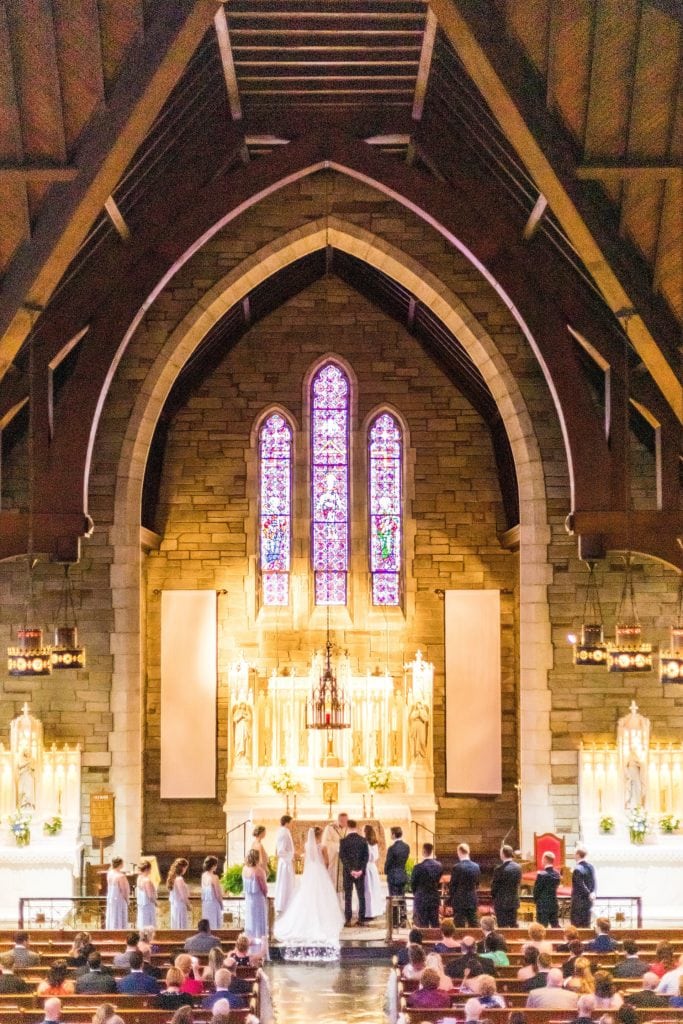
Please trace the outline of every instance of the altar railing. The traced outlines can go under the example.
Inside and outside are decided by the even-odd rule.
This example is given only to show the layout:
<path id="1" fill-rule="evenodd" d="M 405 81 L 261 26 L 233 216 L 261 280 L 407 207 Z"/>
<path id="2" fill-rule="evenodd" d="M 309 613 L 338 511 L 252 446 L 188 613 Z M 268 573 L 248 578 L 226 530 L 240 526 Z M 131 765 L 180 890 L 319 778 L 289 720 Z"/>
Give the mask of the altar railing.
<path id="1" fill-rule="evenodd" d="M 56 897 L 52 898 L 32 897 L 21 897 L 18 901 L 18 928 L 22 930 L 99 930 L 104 928 L 106 905 L 106 896 L 89 896 L 85 897 Z M 224 927 L 240 929 L 244 928 L 244 895 L 225 894 L 223 902 L 224 914 Z M 170 928 L 170 909 L 167 896 L 158 895 L 156 931 L 161 931 Z M 192 910 L 189 928 L 193 928 L 201 917 L 201 896 L 190 896 Z M 136 910 L 136 897 L 131 893 L 129 904 L 129 920 L 124 929 L 135 930 Z M 269 897 L 269 931 L 274 918 L 273 899 Z"/>

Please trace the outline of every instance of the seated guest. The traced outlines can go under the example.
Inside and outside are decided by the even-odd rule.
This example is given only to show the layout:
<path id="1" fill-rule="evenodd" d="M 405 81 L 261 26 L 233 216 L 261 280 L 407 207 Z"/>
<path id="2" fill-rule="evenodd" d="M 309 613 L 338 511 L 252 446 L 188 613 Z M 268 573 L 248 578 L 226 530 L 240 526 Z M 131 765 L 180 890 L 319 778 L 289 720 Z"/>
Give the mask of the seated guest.
<path id="1" fill-rule="evenodd" d="M 585 994 L 593 994 L 595 990 L 595 982 L 593 976 L 589 959 L 586 957 L 582 956 L 576 958 L 574 966 L 574 972 L 572 976 L 566 980 L 565 987 L 569 990 L 574 992 L 578 995 Z"/>
<path id="2" fill-rule="evenodd" d="M 193 998 L 191 994 L 181 991 L 181 986 L 183 979 L 183 974 L 177 967 L 170 967 L 166 974 L 166 986 L 164 991 L 160 992 L 157 997 L 156 1004 L 159 1008 L 170 1011 L 174 1011 L 183 1006 L 191 1006 L 193 1002 Z"/>
<path id="3" fill-rule="evenodd" d="M 474 997 L 469 999 L 465 1002 L 464 1009 L 465 1019 L 463 1024 L 477 1024 L 480 1020 L 484 1012 L 484 1008 L 481 1004 L 478 998 Z"/>
<path id="4" fill-rule="evenodd" d="M 576 994 L 562 987 L 563 979 L 561 970 L 553 967 L 548 973 L 546 987 L 533 990 L 527 997 L 526 1007 L 530 1009 L 557 1010 L 576 1010 L 578 999 Z"/>
<path id="5" fill-rule="evenodd" d="M 526 945 L 535 946 L 540 953 L 546 953 L 551 954 L 553 951 L 552 943 L 546 939 L 546 928 L 538 922 L 533 922 L 528 929 L 529 938 Z"/>
<path id="6" fill-rule="evenodd" d="M 213 948 L 221 945 L 221 940 L 216 936 L 211 933 L 209 921 L 205 919 L 201 919 L 198 923 L 197 928 L 197 933 L 186 940 L 184 944 L 184 951 L 191 954 L 200 955 L 206 954 Z"/>
<path id="7" fill-rule="evenodd" d="M 494 916 L 489 914 L 490 915 L 483 915 L 479 920 L 479 926 L 483 935 L 477 944 L 477 952 L 483 952 L 487 936 L 496 930 L 496 920 Z"/>
<path id="8" fill-rule="evenodd" d="M 159 946 L 154 943 L 155 933 L 155 929 L 151 926 L 140 929 L 140 938 L 137 947 L 143 954 L 146 963 L 150 961 L 152 954 L 159 952 Z"/>
<path id="9" fill-rule="evenodd" d="M 118 991 L 115 979 L 111 974 L 103 970 L 101 955 L 97 950 L 89 954 L 87 971 L 77 978 L 74 991 L 78 994 L 92 993 L 97 994 L 110 994 Z"/>
<path id="10" fill-rule="evenodd" d="M 632 1007 L 624 1005 L 616 1013 L 613 1018 L 616 1024 L 639 1024 L 639 1020 L 638 1015 Z"/>
<path id="11" fill-rule="evenodd" d="M 504 998 L 497 993 L 496 982 L 492 976 L 488 975 L 483 975 L 478 978 L 478 997 L 482 1006 L 486 1008 L 504 1008 L 506 1004 Z"/>
<path id="12" fill-rule="evenodd" d="M 408 997 L 408 1005 L 412 1008 L 448 1008 L 451 1004 L 450 995 L 446 992 L 441 990 L 439 986 L 440 979 L 437 971 L 428 967 L 423 972 L 420 981 L 420 988 Z"/>
<path id="13" fill-rule="evenodd" d="M 655 961 L 649 966 L 649 970 L 657 975 L 660 979 L 668 972 L 675 968 L 675 956 L 673 947 L 670 942 L 663 940 L 657 944 L 655 952 Z"/>
<path id="14" fill-rule="evenodd" d="M 47 978 L 39 983 L 36 991 L 38 996 L 60 996 L 73 994 L 75 990 L 74 982 L 67 978 L 68 969 L 65 961 L 57 961 L 50 966 L 48 971 Z"/>
<path id="15" fill-rule="evenodd" d="M 625 1000 L 632 1006 L 639 1008 L 660 1008 L 670 1005 L 667 996 L 657 994 L 655 991 L 660 980 L 654 972 L 648 971 L 642 977 L 641 981 L 642 989 L 635 991 L 626 993 Z"/>
<path id="16" fill-rule="evenodd" d="M 556 945 L 555 949 L 558 952 L 569 952 L 569 944 L 572 942 L 580 939 L 579 930 L 573 926 L 569 926 L 564 931 L 564 941 Z"/>
<path id="17" fill-rule="evenodd" d="M 158 981 L 145 972 L 143 956 L 138 949 L 131 952 L 129 960 L 130 969 L 129 974 L 120 979 L 117 986 L 120 993 L 130 995 L 159 994 L 159 988 Z"/>
<path id="18" fill-rule="evenodd" d="M 91 1024 L 111 1024 L 112 1019 L 116 1016 L 116 1009 L 114 1005 L 110 1003 L 101 1003 L 96 1009 L 91 1021 Z"/>
<path id="19" fill-rule="evenodd" d="M 174 966 L 181 972 L 180 992 L 187 993 L 192 996 L 196 996 L 205 993 L 204 985 L 199 975 L 199 963 L 196 957 L 192 957 L 188 954 L 182 953 L 175 957 Z"/>
<path id="20" fill-rule="evenodd" d="M 76 933 L 73 941 L 72 946 L 67 955 L 66 962 L 68 967 L 73 968 L 87 966 L 87 959 L 89 955 L 95 949 L 88 932 L 81 931 Z"/>
<path id="21" fill-rule="evenodd" d="M 584 948 L 588 952 L 608 953 L 616 951 L 620 945 L 617 941 L 613 939 L 610 933 L 611 929 L 611 924 L 608 918 L 601 917 L 596 919 L 595 925 L 596 933 L 596 937 L 592 940 L 586 943 Z"/>
<path id="22" fill-rule="evenodd" d="M 546 987 L 548 973 L 552 966 L 552 959 L 550 955 L 543 953 L 539 953 L 537 963 L 537 973 L 533 976 L 523 981 L 521 986 L 523 991 L 528 992 L 538 988 Z"/>
<path id="23" fill-rule="evenodd" d="M 507 1024 L 527 1024 L 527 1020 L 525 1014 L 521 1011 L 512 1011 L 509 1015 Z"/>
<path id="24" fill-rule="evenodd" d="M 125 951 L 120 953 L 115 954 L 112 960 L 112 966 L 115 968 L 128 968 L 130 965 L 130 958 L 131 954 L 138 949 L 138 944 L 140 940 L 140 936 L 138 932 L 134 932 L 128 935 L 125 945 Z"/>
<path id="25" fill-rule="evenodd" d="M 517 980 L 521 981 L 525 981 L 533 977 L 538 973 L 539 969 L 538 965 L 539 951 L 536 946 L 526 944 L 522 950 L 522 967 L 519 968 L 517 974 Z"/>
<path id="26" fill-rule="evenodd" d="M 459 943 L 455 936 L 456 931 L 453 918 L 444 918 L 441 923 L 442 938 L 433 946 L 436 953 L 447 953 L 459 949 Z"/>
<path id="27" fill-rule="evenodd" d="M 638 946 L 634 939 L 628 938 L 623 941 L 623 948 L 625 955 L 624 959 L 618 962 L 613 969 L 613 976 L 616 978 L 641 978 L 648 970 L 647 964 L 639 957 L 638 950 Z"/>
<path id="28" fill-rule="evenodd" d="M 202 1009 L 213 1009 L 216 1003 L 223 999 L 227 1001 L 230 1009 L 242 1009 L 246 1007 L 247 1003 L 245 997 L 230 990 L 232 978 L 231 972 L 225 968 L 221 968 L 216 974 L 215 979 L 215 991 L 206 995 L 201 1003 Z"/>
<path id="29" fill-rule="evenodd" d="M 61 1011 L 62 1007 L 61 1000 L 57 997 L 50 997 L 45 1001 L 43 1009 L 44 1017 L 42 1024 L 54 1024 L 54 1022 L 59 1022 L 61 1018 Z"/>
<path id="30" fill-rule="evenodd" d="M 398 951 L 397 956 L 397 963 L 399 967 L 404 967 L 409 961 L 409 953 L 408 951 L 411 944 L 422 945 L 423 938 L 423 934 L 421 930 L 417 928 L 409 930 L 407 944 Z"/>
<path id="31" fill-rule="evenodd" d="M 488 933 L 484 941 L 484 949 L 482 952 L 482 956 L 492 959 L 496 967 L 503 966 L 509 966 L 510 961 L 507 952 L 507 945 L 504 936 L 500 933 L 495 931 Z"/>
<path id="32" fill-rule="evenodd" d="M 214 981 L 216 972 L 226 966 L 225 961 L 226 957 L 223 951 L 220 947 L 215 947 L 207 954 L 207 966 L 203 969 L 201 977 L 205 987 L 211 989 L 215 987 Z"/>
<path id="33" fill-rule="evenodd" d="M 678 994 L 671 997 L 670 1000 L 670 1006 L 673 1008 L 683 1008 L 683 974 L 679 979 L 679 989 Z"/>
<path id="34" fill-rule="evenodd" d="M 439 988 L 443 991 L 453 991 L 454 987 L 452 981 L 445 972 L 441 955 L 435 952 L 431 952 L 426 956 L 425 965 L 425 969 L 430 969 L 436 971 L 439 976 Z"/>
<path id="35" fill-rule="evenodd" d="M 678 965 L 664 974 L 659 983 L 656 991 L 660 994 L 671 996 L 678 995 L 680 979 L 683 974 L 683 953 L 678 957 Z"/>
<path id="36" fill-rule="evenodd" d="M 192 1009 L 186 1005 L 176 1010 L 171 1020 L 170 1024 L 194 1024 L 194 1015 Z"/>
<path id="37" fill-rule="evenodd" d="M 593 994 L 583 994 L 578 997 L 577 1010 L 577 1018 L 570 1023 L 572 1024 L 592 1024 L 592 1016 L 595 1001 Z"/>
<path id="38" fill-rule="evenodd" d="M 402 971 L 402 976 L 407 979 L 419 979 L 424 971 L 426 956 L 424 948 L 416 944 L 410 944 L 408 948 L 408 962 Z"/>
<path id="39" fill-rule="evenodd" d="M 13 951 L 0 955 L 0 994 L 19 994 L 31 992 L 32 989 L 25 980 L 16 976 L 13 971 L 15 960 Z"/>
<path id="40" fill-rule="evenodd" d="M 15 935 L 13 952 L 15 960 L 15 968 L 19 969 L 38 965 L 40 962 L 40 955 L 29 948 L 29 934 L 25 931 L 18 931 Z"/>
<path id="41" fill-rule="evenodd" d="M 622 996 L 616 989 L 613 978 L 609 971 L 603 970 L 598 970 L 595 974 L 594 978 L 595 982 L 595 1010 L 617 1010 L 622 1006 L 624 1001 Z"/>
<path id="42" fill-rule="evenodd" d="M 562 971 L 565 978 L 568 978 L 572 976 L 574 972 L 574 967 L 578 958 L 583 958 L 583 943 L 579 940 L 572 940 L 569 944 L 570 957 L 562 964 Z"/>
<path id="43" fill-rule="evenodd" d="M 236 939 L 234 949 L 226 955 L 225 962 L 225 966 L 231 969 L 237 966 L 242 967 L 248 967 L 252 965 L 252 959 L 250 955 L 250 939 L 246 934 L 242 933 Z"/>
<path id="44" fill-rule="evenodd" d="M 449 961 L 445 969 L 447 975 L 452 979 L 472 978 L 484 974 L 494 975 L 496 968 L 491 959 L 480 957 L 475 950 L 475 939 L 471 936 L 467 935 L 462 938 L 460 945 L 461 955 Z"/>

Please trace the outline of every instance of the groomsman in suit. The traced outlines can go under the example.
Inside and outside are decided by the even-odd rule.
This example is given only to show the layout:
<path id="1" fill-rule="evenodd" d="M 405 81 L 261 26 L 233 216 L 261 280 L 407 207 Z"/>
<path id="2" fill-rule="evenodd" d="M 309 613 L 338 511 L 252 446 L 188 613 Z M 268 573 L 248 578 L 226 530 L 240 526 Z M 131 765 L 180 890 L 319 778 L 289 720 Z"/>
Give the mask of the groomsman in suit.
<path id="1" fill-rule="evenodd" d="M 477 913 L 478 900 L 477 891 L 481 873 L 478 865 L 470 859 L 470 849 L 467 843 L 460 843 L 457 849 L 458 861 L 452 869 L 449 895 L 456 927 L 477 927 L 478 920 Z"/>
<path id="2" fill-rule="evenodd" d="M 398 827 L 391 828 L 392 843 L 387 850 L 384 871 L 387 881 L 389 895 L 403 898 L 407 881 L 406 865 L 410 851 L 408 844 L 402 840 L 402 828 Z M 392 908 L 394 926 L 404 927 L 407 922 L 405 899 L 401 899 L 399 903 Z"/>
<path id="3" fill-rule="evenodd" d="M 354 887 L 358 898 L 358 915 L 357 926 L 363 926 L 365 921 L 365 873 L 369 857 L 369 849 L 367 841 L 359 834 L 355 820 L 349 820 L 347 835 L 340 841 L 339 850 L 339 855 L 343 868 L 344 893 L 345 905 L 345 924 L 350 925 L 352 916 L 352 896 Z"/>
<path id="4" fill-rule="evenodd" d="M 439 927 L 439 908 L 441 900 L 440 880 L 443 874 L 443 865 L 433 857 L 434 848 L 432 844 L 426 843 L 422 846 L 423 860 L 413 868 L 411 876 L 411 886 L 414 898 L 413 909 L 413 917 L 414 925 L 418 927 Z"/>
<path id="5" fill-rule="evenodd" d="M 533 896 L 536 907 L 536 920 L 546 927 L 559 928 L 558 916 L 559 910 L 557 895 L 557 890 L 560 883 L 560 873 L 554 868 L 555 854 L 549 851 L 542 856 L 542 869 L 538 871 L 534 885 Z"/>
<path id="6" fill-rule="evenodd" d="M 501 862 L 493 871 L 491 886 L 491 893 L 498 927 L 517 927 L 517 913 L 520 901 L 519 894 L 519 889 L 521 881 L 521 867 L 513 860 L 514 850 L 510 845 L 503 845 L 500 852 Z"/>
<path id="7" fill-rule="evenodd" d="M 596 892 L 596 879 L 594 867 L 586 860 L 587 852 L 583 847 L 577 847 L 575 853 L 576 865 L 572 874 L 572 885 L 570 911 L 570 918 L 571 924 L 578 928 L 590 927 L 591 911 Z"/>

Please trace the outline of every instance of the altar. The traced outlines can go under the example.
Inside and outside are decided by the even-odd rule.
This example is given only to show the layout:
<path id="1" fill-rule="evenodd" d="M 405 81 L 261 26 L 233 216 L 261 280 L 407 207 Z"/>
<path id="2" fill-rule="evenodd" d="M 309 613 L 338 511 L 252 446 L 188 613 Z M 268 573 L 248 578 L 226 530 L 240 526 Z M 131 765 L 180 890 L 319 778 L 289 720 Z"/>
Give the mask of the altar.
<path id="1" fill-rule="evenodd" d="M 243 822 L 264 825 L 272 837 L 283 813 L 310 821 L 326 822 L 342 810 L 358 820 L 380 819 L 386 832 L 391 826 L 401 825 L 406 841 L 413 843 L 417 829 L 420 843 L 432 839 L 436 810 L 433 769 L 433 666 L 418 652 L 398 680 L 378 670 L 361 675 L 352 672 L 348 655 L 340 655 L 335 665 L 338 682 L 349 702 L 350 720 L 348 729 L 311 729 L 306 726 L 306 702 L 324 668 L 322 654 L 317 654 L 304 672 L 292 665 L 266 679 L 242 659 L 229 667 L 229 734 L 227 796 L 225 804 L 228 860 L 233 864 L 243 858 Z"/>
<path id="2" fill-rule="evenodd" d="M 616 744 L 585 745 L 581 747 L 579 760 L 581 836 L 597 872 L 599 896 L 641 896 L 644 923 L 649 926 L 682 924 L 683 918 L 683 766 L 683 743 L 659 743 L 652 740 L 650 721 L 641 714 L 633 701 L 628 713 L 618 721 Z"/>
<path id="3" fill-rule="evenodd" d="M 61 897 L 69 899 L 76 894 L 81 871 L 80 804 L 81 752 L 78 746 L 44 746 L 42 723 L 31 715 L 26 703 L 21 714 L 10 723 L 10 746 L 0 745 L 0 922 L 13 927 L 17 924 L 19 898 L 50 898 Z M 51 920 L 57 914 L 56 924 L 70 911 L 70 903 L 63 903 L 48 911 Z"/>

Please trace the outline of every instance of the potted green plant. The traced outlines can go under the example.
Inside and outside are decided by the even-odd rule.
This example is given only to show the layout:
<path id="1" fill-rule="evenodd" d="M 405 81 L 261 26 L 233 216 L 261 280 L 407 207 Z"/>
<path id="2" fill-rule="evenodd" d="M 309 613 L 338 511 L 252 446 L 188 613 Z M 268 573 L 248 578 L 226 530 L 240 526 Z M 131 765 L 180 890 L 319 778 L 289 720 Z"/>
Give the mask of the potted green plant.
<path id="1" fill-rule="evenodd" d="M 604 815 L 599 819 L 599 830 L 601 834 L 612 834 L 615 829 L 615 820 L 612 816 Z"/>
<path id="2" fill-rule="evenodd" d="M 56 815 L 44 821 L 43 827 L 43 831 L 45 835 L 54 837 L 61 833 L 63 825 L 62 816 Z"/>
<path id="3" fill-rule="evenodd" d="M 680 828 L 680 819 L 672 814 L 662 815 L 659 821 L 659 825 L 661 833 L 667 835 L 673 834 Z"/>

